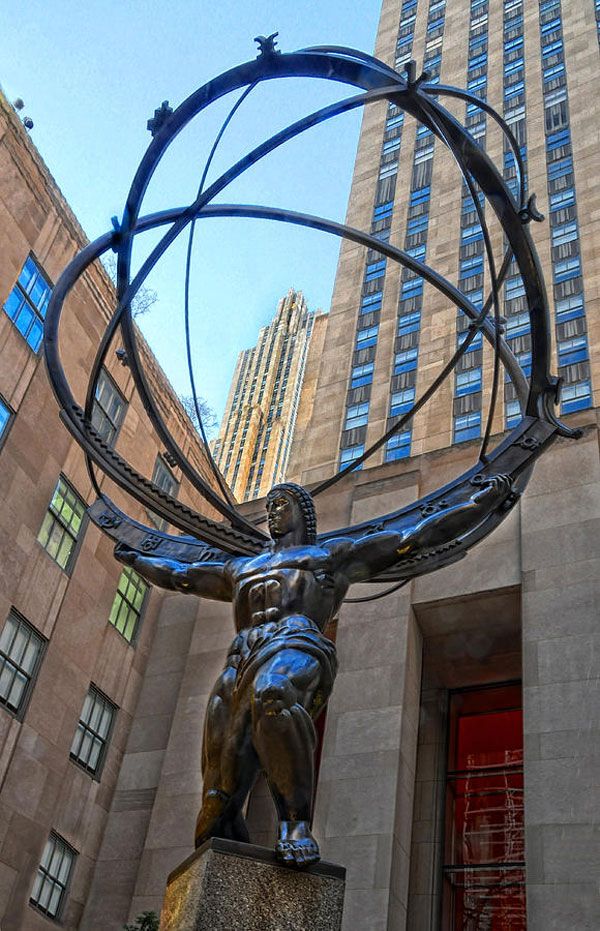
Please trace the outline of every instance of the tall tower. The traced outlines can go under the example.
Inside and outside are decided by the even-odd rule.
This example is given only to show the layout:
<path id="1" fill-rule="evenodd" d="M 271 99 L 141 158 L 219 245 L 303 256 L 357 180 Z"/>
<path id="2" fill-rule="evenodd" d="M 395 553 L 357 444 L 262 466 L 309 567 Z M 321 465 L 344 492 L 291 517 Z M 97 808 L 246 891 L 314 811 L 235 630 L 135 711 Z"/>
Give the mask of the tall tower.
<path id="1" fill-rule="evenodd" d="M 214 447 L 215 460 L 238 500 L 247 500 L 265 495 L 271 486 L 285 477 L 296 419 L 306 360 L 315 318 L 323 315 L 310 313 L 302 292 L 292 289 L 279 301 L 273 322 L 261 329 L 257 345 L 239 354 L 219 434 Z"/>
<path id="2" fill-rule="evenodd" d="M 514 516 L 463 560 L 374 601 L 343 605 L 336 631 L 342 685 L 329 702 L 315 820 L 327 857 L 357 864 L 346 889 L 346 929 L 544 928 L 558 920 L 561 927 L 600 926 L 600 899 L 595 881 L 598 850 L 589 848 L 595 801 L 588 767 L 598 747 L 599 731 L 588 726 L 600 683 L 600 663 L 591 659 L 590 613 L 600 594 L 600 472 L 597 410 L 600 398 L 600 205 L 598 128 L 600 124 L 599 0 L 383 0 L 375 55 L 400 72 L 411 59 L 434 82 L 466 88 L 492 105 L 508 122 L 525 162 L 528 186 L 547 222 L 530 226 L 544 272 L 551 311 L 553 368 L 564 380 L 559 414 L 584 432 L 578 443 L 560 441 L 537 467 Z M 316 485 L 363 454 L 428 387 L 464 338 L 467 321 L 431 287 L 377 252 L 343 241 L 323 347 L 306 365 L 316 383 L 312 416 L 291 454 L 290 478 Z M 475 206 L 445 145 L 393 105 L 381 102 L 365 109 L 346 221 L 426 262 L 481 306 L 491 286 Z M 474 464 L 486 422 L 492 379 L 492 351 L 477 337 L 433 400 L 367 462 L 317 499 L 321 528 L 370 519 L 415 500 Z M 516 184 L 516 164 L 492 119 L 474 105 L 439 97 L 487 150 L 510 186 Z M 508 343 L 528 374 L 531 344 L 522 279 L 511 265 L 500 296 Z M 503 383 L 492 425 L 494 443 L 520 414 L 510 383 Z M 486 205 L 495 257 L 503 254 L 502 234 Z"/>
<path id="3" fill-rule="evenodd" d="M 600 111 L 598 96 L 585 91 L 599 75 L 597 26 L 600 4 L 591 0 L 455 0 L 384 0 L 375 54 L 400 72 L 411 59 L 429 73 L 431 82 L 465 87 L 501 112 L 520 145 L 529 186 L 548 221 L 531 226 L 547 280 L 553 318 L 554 366 L 563 380 L 561 415 L 594 407 L 594 392 L 599 390 L 600 296 L 597 289 L 600 255 L 592 233 L 599 220 L 600 192 L 593 180 L 598 171 L 597 139 Z M 343 242 L 315 400 L 315 410 L 328 410 L 328 418 L 314 422 L 301 452 L 304 481 L 317 480 L 357 458 L 426 389 L 462 340 L 468 320 L 421 280 L 375 252 Z M 349 206 L 347 222 L 408 251 L 460 286 L 479 307 L 490 287 L 489 275 L 484 268 L 484 245 L 473 202 L 447 150 L 424 125 L 418 125 L 392 104 L 380 103 L 365 111 Z M 375 465 L 458 444 L 477 442 L 483 431 L 492 377 L 492 352 L 479 335 L 434 400 L 368 462 Z M 516 166 L 492 119 L 475 106 L 440 97 L 488 151 L 511 185 L 516 185 Z M 501 312 L 507 319 L 506 336 L 527 375 L 530 363 L 530 338 L 521 279 L 512 265 L 501 293 Z M 518 420 L 518 404 L 510 383 L 500 393 L 492 432 L 497 435 Z M 502 255 L 502 237 L 487 209 L 496 256 Z"/>

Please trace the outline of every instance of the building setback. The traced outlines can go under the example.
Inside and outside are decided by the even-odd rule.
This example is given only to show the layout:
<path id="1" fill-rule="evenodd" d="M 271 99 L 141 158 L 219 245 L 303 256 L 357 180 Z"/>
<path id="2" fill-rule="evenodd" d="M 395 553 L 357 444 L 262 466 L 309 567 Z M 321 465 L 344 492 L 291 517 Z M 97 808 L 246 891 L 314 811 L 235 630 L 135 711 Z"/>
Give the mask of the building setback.
<path id="1" fill-rule="evenodd" d="M 314 327 L 324 315 L 309 312 L 302 292 L 291 289 L 279 302 L 275 316 L 269 325 L 261 328 L 257 345 L 239 353 L 219 434 L 214 446 L 214 457 L 237 500 L 251 500 L 265 495 L 271 487 L 285 478 L 296 421 L 307 355 Z"/>

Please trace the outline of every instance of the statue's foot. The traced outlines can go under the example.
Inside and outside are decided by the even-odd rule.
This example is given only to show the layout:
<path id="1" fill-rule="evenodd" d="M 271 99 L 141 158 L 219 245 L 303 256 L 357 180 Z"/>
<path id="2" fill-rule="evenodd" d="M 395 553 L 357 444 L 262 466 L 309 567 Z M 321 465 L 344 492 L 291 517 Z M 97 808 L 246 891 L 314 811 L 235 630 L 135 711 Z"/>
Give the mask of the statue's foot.
<path id="1" fill-rule="evenodd" d="M 210 838 L 221 835 L 220 828 L 225 818 L 225 814 L 231 800 L 229 795 L 217 789 L 210 789 L 204 793 L 202 805 L 197 819 L 195 833 L 195 847 L 197 848 Z"/>
<path id="2" fill-rule="evenodd" d="M 311 832 L 307 821 L 280 821 L 278 828 L 278 838 L 275 848 L 276 857 L 287 865 L 298 867 L 305 867 L 320 860 L 320 854 L 318 845 Z"/>
<path id="3" fill-rule="evenodd" d="M 204 794 L 202 807 L 197 818 L 195 836 L 195 847 L 197 848 L 210 838 L 217 837 L 249 843 L 250 839 L 246 823 L 241 811 L 234 806 L 230 796 L 218 789 L 211 789 Z"/>

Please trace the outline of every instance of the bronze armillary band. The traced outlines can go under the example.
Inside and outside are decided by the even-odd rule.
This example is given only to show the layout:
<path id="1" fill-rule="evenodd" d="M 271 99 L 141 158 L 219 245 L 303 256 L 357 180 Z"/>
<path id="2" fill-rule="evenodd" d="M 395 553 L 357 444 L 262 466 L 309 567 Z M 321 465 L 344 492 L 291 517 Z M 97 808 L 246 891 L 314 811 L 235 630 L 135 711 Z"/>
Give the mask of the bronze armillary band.
<path id="1" fill-rule="evenodd" d="M 571 435 L 571 431 L 556 420 L 553 411 L 559 384 L 549 371 L 550 344 L 546 295 L 539 267 L 525 223 L 528 219 L 520 151 L 505 122 L 485 103 L 459 89 L 426 83 L 426 76 L 416 79 L 413 67 L 405 78 L 371 57 L 348 49 L 316 48 L 288 55 L 269 54 L 230 70 L 194 93 L 174 112 L 165 107 L 151 143 L 136 174 L 122 220 L 115 230 L 88 246 L 65 271 L 53 293 L 48 312 L 44 345 L 51 379 L 69 429 L 85 449 L 94 483 L 93 462 L 131 495 L 184 532 L 231 553 L 260 551 L 267 537 L 216 492 L 188 461 L 170 434 L 153 399 L 139 360 L 129 303 L 153 266 L 179 233 L 194 220 L 218 216 L 240 216 L 271 219 L 316 228 L 363 244 L 415 271 L 463 310 L 473 322 L 470 331 L 429 390 L 358 460 L 312 490 L 317 495 L 369 457 L 410 420 L 460 358 L 481 329 L 507 367 L 527 417 L 492 454 L 440 492 L 441 497 L 467 490 L 473 475 L 493 465 L 513 477 L 522 491 L 529 466 L 556 434 Z M 422 121 L 451 149 L 473 191 L 473 177 L 493 207 L 504 228 L 511 249 L 495 279 L 496 286 L 481 312 L 437 273 L 405 253 L 363 232 L 316 217 L 265 207 L 210 204 L 210 200 L 251 165 L 295 135 L 335 115 L 385 97 Z M 265 80 L 302 75 L 344 82 L 363 88 L 365 92 L 324 108 L 284 129 L 241 159 L 197 197 L 192 205 L 139 219 L 139 212 L 149 181 L 170 143 L 195 115 L 224 94 Z M 150 418 L 170 454 L 203 497 L 222 514 L 230 526 L 200 516 L 154 486 L 99 438 L 90 423 L 95 386 L 108 349 L 119 323 L 135 383 Z M 118 305 L 98 349 L 83 410 L 74 400 L 63 372 L 58 349 L 58 328 L 61 306 L 69 290 L 88 264 L 111 247 L 118 253 Z M 516 204 L 495 166 L 458 122 L 431 97 L 441 94 L 476 102 L 501 125 L 513 147 L 521 173 L 521 203 Z M 531 321 L 532 345 L 532 374 L 530 387 L 499 330 L 497 295 L 512 253 L 523 275 Z M 140 231 L 171 224 L 168 230 L 130 284 L 129 272 L 133 237 Z M 512 456 L 509 452 L 520 441 L 525 430 L 540 442 Z M 458 557 L 457 552 L 425 560 L 432 568 Z M 191 546 L 165 534 L 165 545 Z M 422 502 L 402 510 L 410 520 Z M 476 196 L 474 202 L 487 238 L 483 215 Z M 125 522 L 122 518 L 113 535 L 124 534 Z M 493 301 L 497 320 L 486 319 Z M 466 538 L 458 551 L 465 552 L 470 543 Z"/>

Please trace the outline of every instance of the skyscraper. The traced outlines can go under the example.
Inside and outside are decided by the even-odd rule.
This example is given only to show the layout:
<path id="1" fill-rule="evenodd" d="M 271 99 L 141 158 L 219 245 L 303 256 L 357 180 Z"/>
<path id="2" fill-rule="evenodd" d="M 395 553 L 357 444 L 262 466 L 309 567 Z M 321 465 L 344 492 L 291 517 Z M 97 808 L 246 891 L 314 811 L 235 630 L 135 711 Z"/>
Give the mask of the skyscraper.
<path id="1" fill-rule="evenodd" d="M 260 330 L 257 346 L 239 353 L 219 434 L 214 447 L 215 460 L 238 500 L 247 500 L 265 495 L 270 487 L 285 477 L 296 420 L 308 349 L 314 325 L 323 315 L 310 313 L 302 292 L 290 289 L 287 295 L 280 300 L 272 322 Z"/>
<path id="2" fill-rule="evenodd" d="M 336 631 L 340 673 L 328 708 L 314 821 L 325 856 L 349 866 L 344 928 L 411 930 L 589 928 L 600 924 L 595 864 L 599 856 L 593 760 L 600 745 L 599 664 L 591 653 L 598 625 L 590 620 L 600 591 L 600 467 L 597 426 L 600 353 L 600 209 L 598 128 L 600 124 L 598 29 L 600 3 L 585 0 L 383 0 L 375 54 L 400 72 L 412 58 L 437 83 L 467 88 L 499 111 L 513 132 L 525 163 L 528 183 L 547 222 L 531 224 L 552 305 L 553 367 L 563 380 L 560 416 L 584 432 L 579 442 L 559 441 L 539 464 L 515 514 L 459 563 L 418 579 L 381 599 L 343 606 Z M 317 371 L 313 415 L 291 455 L 290 477 L 311 486 L 357 458 L 423 393 L 463 339 L 468 321 L 427 284 L 382 256 L 344 241 L 322 350 L 306 364 Z M 479 307 L 491 287 L 474 203 L 445 145 L 392 104 L 377 103 L 364 114 L 346 222 L 410 252 L 460 287 Z M 478 337 L 432 401 L 359 469 L 317 499 L 321 529 L 393 511 L 444 484 L 475 461 L 486 418 L 492 378 L 492 352 Z M 508 342 L 526 374 L 531 370 L 530 335 L 522 282 L 512 264 L 500 295 Z M 516 183 L 516 163 L 490 118 L 479 107 L 439 97 L 487 150 L 511 187 Z M 508 381 L 502 388 L 491 431 L 495 443 L 520 417 L 515 395 Z M 502 234 L 486 206 L 496 256 L 503 255 Z"/>
<path id="3" fill-rule="evenodd" d="M 594 184 L 598 155 L 598 103 L 587 93 L 598 70 L 597 3 L 550 0 L 459 0 L 448 5 L 443 0 L 384 0 L 376 49 L 377 56 L 400 71 L 414 58 L 434 82 L 466 88 L 498 109 L 517 139 L 525 164 L 529 188 L 548 221 L 531 226 L 548 285 L 552 305 L 555 367 L 563 381 L 561 414 L 592 407 L 598 383 L 600 320 L 597 289 L 598 251 L 593 232 L 599 197 Z M 377 254 L 343 243 L 316 400 L 317 409 L 326 403 L 336 414 L 316 426 L 302 468 L 328 468 L 351 462 L 412 404 L 448 360 L 465 333 L 469 321 L 416 276 Z M 480 307 L 491 282 L 484 268 L 484 243 L 471 197 L 447 151 L 426 126 L 418 125 L 391 103 L 374 105 L 365 113 L 347 221 L 409 252 L 455 283 Z M 427 406 L 369 462 L 387 462 L 478 439 L 482 434 L 492 375 L 492 353 L 479 334 L 434 403 Z M 441 97 L 501 168 L 510 185 L 516 190 L 516 162 L 490 117 L 474 105 Z M 530 339 L 523 285 L 515 267 L 510 266 L 501 297 L 508 343 L 528 375 L 530 363 Z M 512 385 L 506 384 L 492 425 L 497 435 L 518 420 L 518 405 Z M 497 255 L 502 253 L 502 237 L 487 209 Z"/>

